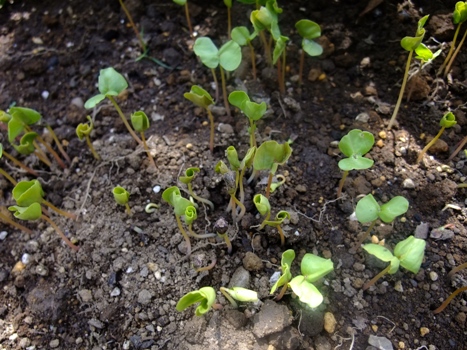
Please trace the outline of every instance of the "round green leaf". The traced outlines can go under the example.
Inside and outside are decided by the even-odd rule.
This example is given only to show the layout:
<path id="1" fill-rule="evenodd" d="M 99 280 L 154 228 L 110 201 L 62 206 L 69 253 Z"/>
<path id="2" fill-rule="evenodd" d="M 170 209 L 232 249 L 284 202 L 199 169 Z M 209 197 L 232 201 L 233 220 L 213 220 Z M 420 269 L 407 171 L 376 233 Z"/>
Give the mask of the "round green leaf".
<path id="1" fill-rule="evenodd" d="M 380 210 L 380 206 L 374 198 L 372 194 L 369 194 L 359 200 L 356 207 L 355 212 L 357 218 L 360 223 L 366 223 L 371 222 L 377 219 Z"/>
<path id="2" fill-rule="evenodd" d="M 199 86 L 197 85 L 193 85 L 188 93 L 184 93 L 184 97 L 199 107 L 205 108 L 206 109 L 212 104 L 214 104 L 214 101 L 210 94 L 205 90 Z"/>
<path id="3" fill-rule="evenodd" d="M 24 125 L 20 120 L 13 118 L 11 118 L 8 123 L 8 139 L 10 143 L 14 142 L 16 137 L 21 134 L 24 130 Z"/>
<path id="4" fill-rule="evenodd" d="M 186 206 L 184 216 L 184 220 L 187 225 L 191 225 L 197 218 L 197 212 L 196 208 L 192 205 L 188 205 L 190 206 Z"/>
<path id="5" fill-rule="evenodd" d="M 455 9 L 453 13 L 453 20 L 454 24 L 459 24 L 465 22 L 467 19 L 467 3 L 463 1 L 458 1 L 455 5 Z"/>
<path id="6" fill-rule="evenodd" d="M 374 161 L 365 157 L 364 157 L 357 155 L 350 156 L 352 157 L 342 159 L 338 163 L 339 168 L 344 171 L 357 170 L 362 170 L 370 168 L 374 163 Z"/>
<path id="7" fill-rule="evenodd" d="M 341 139 L 338 146 L 341 151 L 345 156 L 350 157 L 353 155 L 357 155 L 362 156 L 371 150 L 374 144 L 374 137 L 371 133 L 366 131 L 362 131 L 358 129 L 353 129 L 346 135 Z"/>
<path id="8" fill-rule="evenodd" d="M 196 316 L 200 316 L 208 312 L 211 308 L 215 300 L 216 296 L 215 290 L 211 287 L 203 287 L 196 291 L 190 292 L 183 296 L 178 302 L 176 306 L 176 310 L 180 312 L 184 310 L 193 304 L 200 303 L 195 312 Z"/>
<path id="9" fill-rule="evenodd" d="M 303 39 L 302 42 L 302 47 L 305 52 L 310 56 L 318 56 L 322 54 L 323 53 L 323 49 L 321 45 L 314 41 L 306 39 Z"/>
<path id="10" fill-rule="evenodd" d="M 34 142 L 38 134 L 34 132 L 29 132 L 24 134 L 21 138 L 20 143 L 19 145 L 14 145 L 13 143 L 13 146 L 18 152 L 19 153 L 23 155 L 28 155 L 34 152 L 35 150 Z"/>
<path id="11" fill-rule="evenodd" d="M 267 215 L 271 210 L 270 204 L 268 198 L 261 194 L 257 194 L 253 197 L 253 201 L 259 213 L 264 216 L 265 215 Z"/>
<path id="12" fill-rule="evenodd" d="M 263 102 L 259 104 L 255 102 L 247 101 L 244 102 L 242 111 L 248 118 L 249 119 L 253 121 L 256 121 L 262 118 L 266 112 L 267 108 L 267 103 Z"/>
<path id="13" fill-rule="evenodd" d="M 219 50 L 219 62 L 222 68 L 228 71 L 232 71 L 238 68 L 241 62 L 242 57 L 241 50 L 239 44 L 232 40 L 230 40 L 222 46 Z"/>
<path id="14" fill-rule="evenodd" d="M 86 109 L 90 109 L 95 107 L 98 104 L 105 99 L 105 95 L 101 94 L 97 94 L 86 101 L 84 106 Z"/>
<path id="15" fill-rule="evenodd" d="M 172 1 L 178 5 L 183 6 L 186 4 L 187 0 L 174 0 Z"/>
<path id="16" fill-rule="evenodd" d="M 218 50 L 216 46 L 209 37 L 201 37 L 196 39 L 193 49 L 196 55 L 199 57 L 203 64 L 212 69 L 216 68 L 219 64 Z"/>
<path id="17" fill-rule="evenodd" d="M 231 33 L 231 37 L 233 41 L 234 41 L 241 46 L 243 46 L 247 45 L 250 40 L 250 33 L 247 27 L 243 26 L 239 26 L 232 29 Z"/>
<path id="18" fill-rule="evenodd" d="M 33 180 L 29 181 L 21 181 L 17 183 L 17 185 L 13 188 L 12 193 L 13 197 L 18 205 L 22 207 L 26 207 L 34 203 L 42 203 L 44 195 L 44 192 L 40 183 L 38 180 Z"/>
<path id="19" fill-rule="evenodd" d="M 391 223 L 396 217 L 404 214 L 407 212 L 409 205 L 407 199 L 401 196 L 394 197 L 388 202 L 382 205 L 379 214 L 379 216 L 383 222 L 387 223 Z"/>
<path id="20" fill-rule="evenodd" d="M 318 307 L 323 301 L 323 296 L 314 285 L 306 281 L 304 276 L 299 275 L 293 278 L 289 283 L 289 285 L 292 289 L 294 293 L 298 296 L 300 301 L 308 305 L 309 307 L 314 308 Z"/>
<path id="21" fill-rule="evenodd" d="M 400 260 L 400 264 L 406 269 L 414 273 L 418 273 L 419 270 L 424 257 L 424 253 L 426 245 L 426 241 L 422 239 L 415 238 L 414 236 L 410 236 L 397 244 L 394 250 L 394 255 Z"/>
<path id="22" fill-rule="evenodd" d="M 120 205 L 125 205 L 128 203 L 129 199 L 130 193 L 122 187 L 120 186 L 116 186 L 112 191 L 115 201 Z"/>
<path id="23" fill-rule="evenodd" d="M 415 51 L 416 55 L 415 58 L 420 60 L 424 62 L 427 62 L 433 59 L 434 55 L 433 52 L 424 44 L 422 43 L 416 47 Z"/>
<path id="24" fill-rule="evenodd" d="M 422 43 L 423 37 L 413 37 L 407 36 L 403 38 L 400 43 L 403 49 L 410 52 L 411 51 L 413 51 Z"/>
<path id="25" fill-rule="evenodd" d="M 334 270 L 333 263 L 330 259 L 326 259 L 310 253 L 306 253 L 302 259 L 301 264 L 301 272 L 307 281 L 311 283 L 316 281 L 323 277 L 329 273 Z"/>
<path id="26" fill-rule="evenodd" d="M 26 207 L 14 206 L 7 207 L 9 208 L 7 209 L 13 212 L 14 212 L 14 217 L 23 220 L 36 220 L 42 217 L 41 205 L 38 203 L 33 203 Z"/>
<path id="27" fill-rule="evenodd" d="M 370 254 L 385 262 L 390 262 L 391 267 L 389 271 L 388 272 L 389 274 L 393 274 L 397 272 L 399 268 L 399 263 L 400 265 L 399 259 L 395 256 L 386 248 L 380 245 L 376 244 L 367 244 L 363 246 L 364 251 L 365 250 Z"/>
<path id="28" fill-rule="evenodd" d="M 245 302 L 254 302 L 258 301 L 258 295 L 256 291 L 255 291 L 240 287 L 234 287 L 230 288 L 224 288 L 225 291 L 234 299 L 238 301 Z"/>
<path id="29" fill-rule="evenodd" d="M 275 42 L 275 46 L 273 52 L 273 64 L 276 64 L 277 61 L 284 51 L 286 47 L 286 44 L 289 39 L 288 37 L 284 36 L 279 36 L 277 40 Z"/>
<path id="30" fill-rule="evenodd" d="M 187 184 L 191 183 L 198 172 L 200 172 L 200 169 L 195 167 L 189 167 L 185 172 L 185 176 L 180 176 L 179 179 L 182 183 Z"/>
<path id="31" fill-rule="evenodd" d="M 292 279 L 292 275 L 290 271 L 290 268 L 294 259 L 295 259 L 295 254 L 294 250 L 290 249 L 282 253 L 281 263 L 282 273 L 280 277 L 272 287 L 270 293 L 271 294 L 273 294 L 277 288 L 282 286 L 286 284 Z"/>
<path id="32" fill-rule="evenodd" d="M 456 118 L 454 114 L 451 112 L 447 112 L 442 118 L 439 123 L 441 127 L 450 128 L 453 126 L 457 124 Z"/>
<path id="33" fill-rule="evenodd" d="M 288 143 L 280 144 L 273 140 L 269 140 L 262 143 L 258 148 L 255 155 L 253 162 L 253 166 L 255 170 L 269 170 L 269 172 L 273 174 L 277 171 L 278 165 L 282 165 L 286 163 L 292 153 L 292 149 Z"/>
<path id="34" fill-rule="evenodd" d="M 131 114 L 131 122 L 133 127 L 135 131 L 139 132 L 143 132 L 149 128 L 149 120 L 145 112 L 141 111 L 138 111 Z"/>
<path id="35" fill-rule="evenodd" d="M 249 97 L 246 92 L 238 90 L 239 91 L 233 91 L 233 92 L 229 94 L 228 99 L 229 103 L 238 108 L 242 111 L 243 104 L 248 101 L 250 101 Z"/>
<path id="36" fill-rule="evenodd" d="M 76 128 L 76 133 L 79 139 L 81 140 L 88 136 L 89 136 L 93 129 L 93 125 L 94 127 L 92 120 L 90 116 L 87 116 L 89 123 L 80 123 Z"/>
<path id="37" fill-rule="evenodd" d="M 41 116 L 38 112 L 34 110 L 29 108 L 19 107 L 11 107 L 9 110 L 9 115 L 10 113 L 11 117 L 22 122 L 24 124 L 29 125 L 33 125 L 40 121 L 41 117 Z"/>
<path id="38" fill-rule="evenodd" d="M 110 67 L 101 70 L 98 79 L 98 86 L 99 92 L 103 95 L 117 96 L 127 88 L 128 84 L 123 75 L 118 73 L 114 68 Z"/>
<path id="39" fill-rule="evenodd" d="M 311 40 L 317 38 L 321 35 L 321 31 L 320 27 L 317 23 L 310 20 L 305 19 L 297 21 L 295 25 L 295 26 L 300 36 L 306 39 Z"/>

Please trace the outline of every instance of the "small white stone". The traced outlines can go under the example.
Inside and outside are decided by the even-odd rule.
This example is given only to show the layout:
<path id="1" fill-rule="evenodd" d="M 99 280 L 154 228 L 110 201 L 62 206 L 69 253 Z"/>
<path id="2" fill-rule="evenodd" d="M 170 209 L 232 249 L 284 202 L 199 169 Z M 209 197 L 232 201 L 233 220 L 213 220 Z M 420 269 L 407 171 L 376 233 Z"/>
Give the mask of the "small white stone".
<path id="1" fill-rule="evenodd" d="M 409 178 L 408 178 L 404 180 L 402 184 L 402 187 L 408 189 L 413 189 L 415 188 L 415 184 L 413 180 Z"/>
<path id="2" fill-rule="evenodd" d="M 155 274 L 154 273 L 156 279 L 159 280 L 161 279 L 162 275 L 161 276 L 161 271 L 156 271 Z"/>
<path id="3" fill-rule="evenodd" d="M 7 231 L 1 231 L 0 234 L 0 240 L 2 240 L 2 241 L 6 238 L 8 234 Z"/>
<path id="4" fill-rule="evenodd" d="M 157 185 L 153 187 L 153 192 L 157 194 L 158 193 L 161 191 L 161 186 Z"/>
<path id="5" fill-rule="evenodd" d="M 115 287 L 111 292 L 111 294 L 110 292 L 111 297 L 115 297 L 120 295 L 121 292 L 119 288 L 117 287 Z"/>
<path id="6" fill-rule="evenodd" d="M 21 262 L 25 265 L 29 264 L 32 260 L 32 258 L 30 254 L 26 253 L 22 255 Z"/>
<path id="7" fill-rule="evenodd" d="M 399 292 L 403 292 L 403 288 L 402 283 L 401 281 L 396 281 L 394 288 L 395 290 Z"/>
<path id="8" fill-rule="evenodd" d="M 41 94 L 41 95 L 43 99 L 47 99 L 49 97 L 50 93 L 48 91 L 44 90 Z"/>
<path id="9" fill-rule="evenodd" d="M 432 271 L 429 274 L 431 280 L 433 281 L 437 281 L 438 279 L 438 274 L 436 272 Z"/>
<path id="10" fill-rule="evenodd" d="M 369 121 L 370 117 L 368 113 L 362 112 L 364 113 L 361 113 L 355 118 L 357 122 L 358 121 L 363 123 L 367 123 Z"/>

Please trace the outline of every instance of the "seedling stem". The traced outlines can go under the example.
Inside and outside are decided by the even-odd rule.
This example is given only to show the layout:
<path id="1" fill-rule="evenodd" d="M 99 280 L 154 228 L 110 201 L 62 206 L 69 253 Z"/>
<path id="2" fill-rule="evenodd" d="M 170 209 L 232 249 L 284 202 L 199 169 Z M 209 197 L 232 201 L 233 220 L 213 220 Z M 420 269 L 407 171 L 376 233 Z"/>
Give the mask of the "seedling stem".
<path id="1" fill-rule="evenodd" d="M 0 220 L 28 234 L 28 235 L 32 235 L 33 232 L 29 229 L 22 225 L 12 220 L 7 216 L 0 212 Z"/>
<path id="2" fill-rule="evenodd" d="M 112 95 L 107 95 L 106 96 L 111 102 L 117 111 L 123 122 L 130 134 L 133 138 L 138 144 L 142 144 L 142 143 L 141 139 L 137 136 L 131 127 L 119 106 Z"/>
<path id="3" fill-rule="evenodd" d="M 391 268 L 391 264 L 389 264 L 386 268 L 379 273 L 368 282 L 364 284 L 365 285 L 361 288 L 365 291 L 366 290 L 373 285 L 382 277 L 386 274 L 388 273 Z"/>
<path id="4" fill-rule="evenodd" d="M 75 251 L 79 251 L 79 247 L 78 247 L 71 242 L 60 229 L 55 223 L 53 220 L 46 216 L 47 215 L 42 214 L 41 219 L 42 219 L 48 222 L 55 230 L 59 235 L 65 242 L 69 247 Z"/>
<path id="5" fill-rule="evenodd" d="M 4 150 L 3 149 L 3 153 L 2 153 L 5 157 L 11 161 L 16 165 L 28 173 L 36 177 L 38 177 L 38 176 L 37 172 L 23 164 L 23 163 L 14 157 Z"/>

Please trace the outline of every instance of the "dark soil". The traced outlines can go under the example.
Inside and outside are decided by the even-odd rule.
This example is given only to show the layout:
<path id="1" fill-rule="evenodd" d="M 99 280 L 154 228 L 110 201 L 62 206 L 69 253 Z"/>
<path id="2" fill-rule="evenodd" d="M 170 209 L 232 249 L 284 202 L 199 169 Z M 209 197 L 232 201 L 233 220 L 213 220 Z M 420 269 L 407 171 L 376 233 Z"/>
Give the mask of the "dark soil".
<path id="1" fill-rule="evenodd" d="M 465 270 L 449 280 L 446 273 L 467 260 L 466 189 L 456 187 L 467 177 L 466 158 L 462 151 L 450 162 L 448 157 L 464 136 L 467 56 L 462 49 L 447 79 L 436 76 L 454 32 L 451 16 L 455 1 L 418 1 L 402 3 L 387 0 L 361 17 L 368 1 L 289 1 L 280 17 L 281 29 L 293 42 L 287 47 L 287 93 L 279 95 L 275 71 L 267 67 L 258 38 L 254 42 L 257 49 L 259 76 L 254 82 L 246 55 L 241 67 L 229 77 L 228 90 L 245 88 L 252 99 L 269 103 L 267 117 L 258 123 L 257 141 L 272 139 L 282 143 L 293 139 L 291 159 L 277 171 L 287 180 L 270 198 L 273 213 L 287 209 L 293 216 L 285 227 L 286 245 L 282 247 L 276 229 L 256 230 L 261 219 L 250 199 L 266 189 L 261 180 L 246 187 L 247 214 L 237 226 L 225 210 L 230 200 L 221 177 L 214 172 L 214 165 L 225 158 L 225 148 L 234 144 L 242 158 L 249 146 L 246 118 L 233 108 L 229 118 L 221 100 L 214 109 L 216 129 L 214 154 L 209 153 L 209 127 L 207 115 L 182 97 L 196 83 L 214 94 L 211 72 L 196 60 L 182 8 L 169 1 L 128 0 L 127 5 L 148 44 L 150 54 L 172 68 L 165 68 L 147 59 L 136 61 L 140 53 L 137 39 L 117 1 L 16 1 L 0 10 L 0 110 L 14 105 L 36 109 L 56 132 L 73 162 L 64 170 L 54 164 L 49 168 L 32 156 L 18 158 L 37 171 L 48 201 L 79 216 L 76 221 L 52 215 L 61 229 L 81 248 L 73 253 L 46 222 L 25 223 L 34 233 L 29 235 L 2 223 L 0 246 L 0 349 L 367 349 L 374 335 L 400 349 L 467 349 L 467 295 L 459 294 L 441 314 L 432 313 L 455 289 L 467 284 Z M 427 223 L 425 259 L 417 275 L 403 269 L 378 281 L 375 286 L 364 292 L 362 286 L 386 266 L 368 257 L 358 246 L 359 235 L 367 228 L 350 219 L 359 197 L 371 193 L 381 204 L 400 194 L 410 201 L 409 211 L 390 225 L 379 223 L 372 232 L 390 248 Z M 212 233 L 214 223 L 221 215 L 230 220 L 229 234 L 234 246 L 230 256 L 222 239 L 192 240 L 193 252 L 189 258 L 171 208 L 160 198 L 163 189 L 177 184 L 178 176 L 190 166 L 202 169 L 194 184 L 195 191 L 215 203 L 214 212 L 201 206 L 194 228 L 199 233 Z M 281 253 L 292 248 L 297 254 L 292 273 L 299 273 L 299 260 L 308 251 L 333 260 L 335 270 L 316 285 L 326 299 L 316 310 L 309 310 L 289 293 L 277 303 L 270 294 L 270 276 L 280 268 Z M 84 101 L 96 94 L 99 70 L 111 66 L 126 76 L 129 86 L 126 94 L 118 99 L 125 115 L 143 109 L 153 122 L 146 132 L 158 169 L 150 168 L 145 152 L 135 144 L 112 106 L 105 101 L 92 113 L 83 108 Z M 409 84 L 411 101 L 404 100 L 395 127 L 391 132 L 386 127 L 397 99 L 407 56 L 399 44 L 401 37 L 415 34 L 418 18 L 430 13 L 425 42 L 435 51 L 442 47 L 442 54 Z M 217 300 L 224 307 L 197 318 L 193 308 L 180 313 L 174 307 L 185 293 L 206 286 L 220 287 L 239 283 L 258 292 L 261 302 L 233 310 L 220 293 Z M 376 162 L 370 170 L 349 173 L 341 200 L 335 197 L 341 173 L 337 165 L 341 157 L 336 142 L 354 128 L 373 132 L 377 143 L 368 155 Z M 218 45 L 226 40 L 226 9 L 222 2 L 191 1 L 192 21 L 199 36 L 210 36 Z M 300 41 L 293 24 L 304 17 L 321 24 L 324 56 L 305 59 L 304 86 L 297 86 Z M 445 132 L 440 143 L 417 165 L 416 160 L 428 137 L 437 135 L 439 119 L 449 110 L 456 115 L 458 124 Z M 90 114 L 95 118 L 94 145 L 103 160 L 95 161 L 84 143 L 77 139 L 74 128 Z M 130 192 L 131 217 L 112 198 L 112 188 L 120 184 Z M 249 25 L 249 5 L 233 3 L 233 25 Z M 2 212 L 13 203 L 10 184 L 0 178 Z M 0 165 L 17 180 L 33 178 L 3 158 Z M 449 224 L 451 234 L 433 237 L 430 230 Z M 16 154 L 9 144 L 4 127 L 0 138 L 6 151 Z M 161 207 L 150 215 L 144 209 L 150 201 Z M 197 273 L 194 268 L 211 264 L 216 259 L 215 268 Z M 337 322 L 327 321 L 331 313 Z"/>

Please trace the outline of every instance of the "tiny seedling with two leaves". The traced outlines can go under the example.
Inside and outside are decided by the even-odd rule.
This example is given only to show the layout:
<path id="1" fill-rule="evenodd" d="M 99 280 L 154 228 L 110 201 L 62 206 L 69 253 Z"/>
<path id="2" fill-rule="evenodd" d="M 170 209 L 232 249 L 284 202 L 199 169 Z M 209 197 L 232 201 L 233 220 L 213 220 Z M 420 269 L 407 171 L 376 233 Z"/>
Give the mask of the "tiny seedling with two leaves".
<path id="1" fill-rule="evenodd" d="M 96 152 L 94 147 L 90 139 L 90 135 L 92 131 L 94 128 L 94 124 L 92 119 L 89 115 L 88 117 L 87 115 L 88 123 L 80 123 L 76 128 L 76 133 L 79 139 L 81 140 L 85 139 L 88 147 L 91 152 L 93 156 L 96 160 L 100 160 L 100 155 Z"/>
<path id="2" fill-rule="evenodd" d="M 269 201 L 266 197 L 261 194 L 257 194 L 253 197 L 253 201 L 259 213 L 264 216 L 264 219 L 260 225 L 259 230 L 263 229 L 267 225 L 276 228 L 279 233 L 281 242 L 281 246 L 284 246 L 285 242 L 285 236 L 281 226 L 285 220 L 290 220 L 290 216 L 289 212 L 282 210 L 277 213 L 275 219 L 273 220 L 270 219 L 271 215 L 271 207 Z"/>
<path id="3" fill-rule="evenodd" d="M 126 211 L 126 212 L 130 217 L 131 215 L 131 209 L 129 205 L 129 201 L 130 193 L 124 188 L 120 186 L 115 186 L 112 191 L 114 199 L 116 202 L 118 204 L 125 207 Z"/>
<path id="4" fill-rule="evenodd" d="M 321 36 L 321 28 L 317 23 L 306 19 L 302 20 L 298 21 L 295 25 L 299 35 L 303 38 L 302 41 L 302 48 L 300 57 L 299 76 L 299 85 L 303 84 L 302 83 L 302 79 L 304 62 L 305 54 L 306 53 L 310 56 L 318 56 L 323 53 L 323 49 L 321 45 L 317 43 L 314 39 L 315 39 Z"/>

